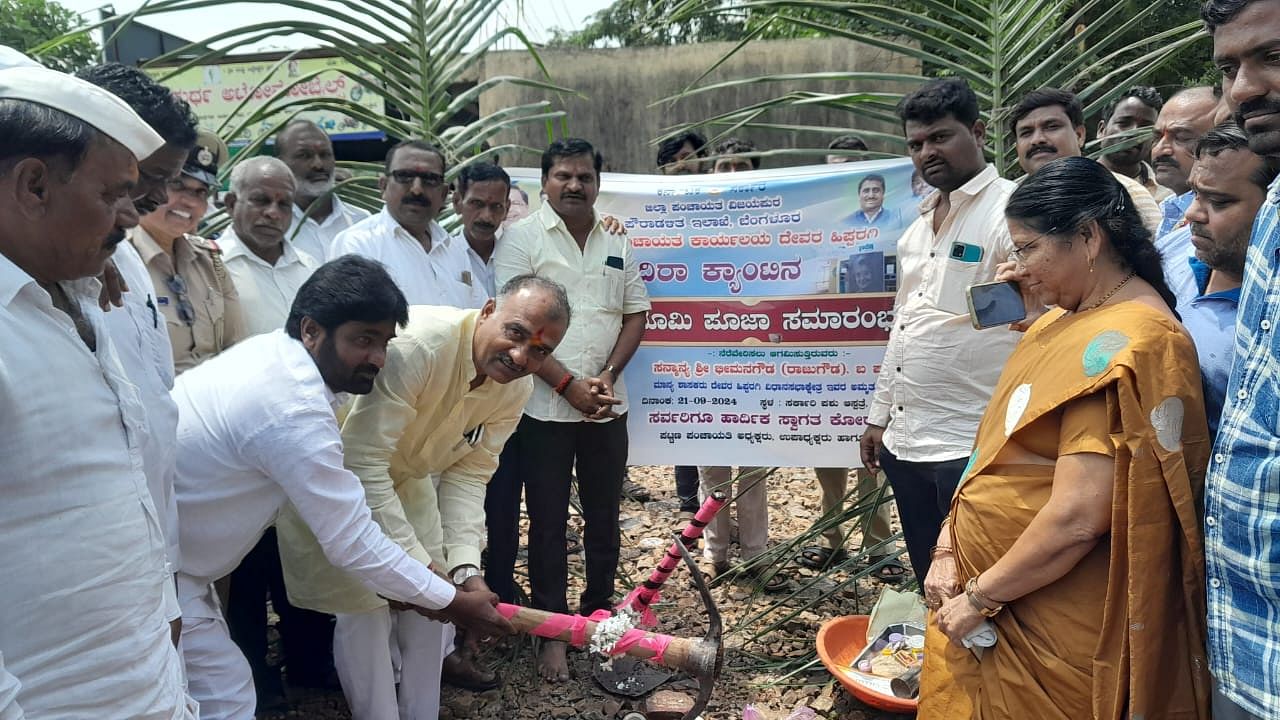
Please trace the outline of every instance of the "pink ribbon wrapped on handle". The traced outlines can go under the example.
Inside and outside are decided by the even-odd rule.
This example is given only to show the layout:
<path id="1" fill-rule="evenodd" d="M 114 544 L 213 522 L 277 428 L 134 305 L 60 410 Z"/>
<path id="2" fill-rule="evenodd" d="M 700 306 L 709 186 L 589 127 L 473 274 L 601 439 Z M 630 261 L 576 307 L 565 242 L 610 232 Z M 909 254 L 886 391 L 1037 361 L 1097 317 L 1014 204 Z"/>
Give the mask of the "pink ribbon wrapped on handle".
<path id="1" fill-rule="evenodd" d="M 639 613 L 641 626 L 656 627 L 658 620 L 651 608 L 661 597 L 661 588 L 682 560 L 678 543 L 673 542 L 648 579 L 631 591 L 617 607 L 618 611 L 625 609 Z M 713 517 L 727 504 L 727 496 L 721 492 L 714 492 L 706 498 L 694 516 L 682 530 L 679 542 L 691 550 Z"/>

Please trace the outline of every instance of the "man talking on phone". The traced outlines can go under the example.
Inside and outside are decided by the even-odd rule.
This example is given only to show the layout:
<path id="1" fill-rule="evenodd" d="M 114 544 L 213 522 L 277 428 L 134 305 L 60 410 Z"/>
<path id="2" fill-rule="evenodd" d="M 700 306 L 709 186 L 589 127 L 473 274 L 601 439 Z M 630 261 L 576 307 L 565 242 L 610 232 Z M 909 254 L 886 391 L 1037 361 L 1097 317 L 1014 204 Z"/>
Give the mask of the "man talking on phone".
<path id="1" fill-rule="evenodd" d="M 895 299 L 894 322 L 860 446 L 862 462 L 870 469 L 883 469 L 894 492 L 913 569 L 919 579 L 928 575 L 931 551 L 967 461 L 980 417 L 1018 335 L 1001 329 L 978 331 L 971 326 L 966 291 L 970 285 L 993 281 L 997 266 L 1007 259 L 1013 247 L 1002 212 L 1014 186 L 984 160 L 985 125 L 979 118 L 978 98 L 963 80 L 951 78 L 932 81 L 904 98 L 898 107 L 912 162 L 925 181 L 938 190 L 921 204 L 921 213 L 899 239 L 900 284 Z"/>

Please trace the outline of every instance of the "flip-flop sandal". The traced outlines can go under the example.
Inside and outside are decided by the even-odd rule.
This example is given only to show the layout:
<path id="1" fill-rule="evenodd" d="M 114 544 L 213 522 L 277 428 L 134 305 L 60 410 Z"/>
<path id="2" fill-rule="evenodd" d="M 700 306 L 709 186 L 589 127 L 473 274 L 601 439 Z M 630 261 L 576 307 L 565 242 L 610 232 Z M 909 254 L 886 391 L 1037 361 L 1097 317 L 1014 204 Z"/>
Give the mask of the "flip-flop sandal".
<path id="1" fill-rule="evenodd" d="M 884 583 L 894 585 L 901 583 L 907 578 L 907 570 L 903 565 L 895 561 L 891 561 L 890 563 L 883 566 L 874 573 L 874 577 L 878 580 Z"/>
<path id="2" fill-rule="evenodd" d="M 815 545 L 803 548 L 797 560 L 802 566 L 819 571 L 844 562 L 849 558 L 846 550 L 842 548 L 834 550 L 826 546 Z"/>
<path id="3" fill-rule="evenodd" d="M 742 575 L 757 586 L 761 590 L 768 594 L 782 592 L 789 588 L 789 577 L 781 572 L 776 572 L 766 578 L 767 568 L 750 567 L 742 571 Z"/>
<path id="4" fill-rule="evenodd" d="M 785 575 L 781 573 L 775 573 L 766 580 L 760 583 L 760 587 L 762 591 L 769 594 L 785 592 L 790 586 L 789 578 Z"/>

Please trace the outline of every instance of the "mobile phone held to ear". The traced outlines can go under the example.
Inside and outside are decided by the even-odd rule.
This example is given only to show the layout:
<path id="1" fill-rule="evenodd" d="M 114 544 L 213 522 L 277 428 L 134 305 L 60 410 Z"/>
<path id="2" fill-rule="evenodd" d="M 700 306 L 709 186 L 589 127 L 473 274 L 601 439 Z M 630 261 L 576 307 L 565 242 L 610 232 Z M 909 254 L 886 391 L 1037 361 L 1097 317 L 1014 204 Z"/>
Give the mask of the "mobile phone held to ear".
<path id="1" fill-rule="evenodd" d="M 984 329 L 1011 324 L 1026 319 L 1026 307 L 1020 290 L 1017 284 L 1011 281 L 998 281 L 971 285 L 967 291 L 968 309 L 974 329 Z"/>

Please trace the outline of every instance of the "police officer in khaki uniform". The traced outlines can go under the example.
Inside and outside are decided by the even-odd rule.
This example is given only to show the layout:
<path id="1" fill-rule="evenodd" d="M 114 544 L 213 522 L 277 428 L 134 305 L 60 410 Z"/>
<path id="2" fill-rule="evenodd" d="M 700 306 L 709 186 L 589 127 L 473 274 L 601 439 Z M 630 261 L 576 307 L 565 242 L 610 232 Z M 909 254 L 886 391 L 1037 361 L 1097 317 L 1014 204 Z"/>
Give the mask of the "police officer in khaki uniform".
<path id="1" fill-rule="evenodd" d="M 218 187 L 216 175 L 218 166 L 227 156 L 226 145 L 214 134 L 201 130 L 195 147 L 190 153 L 179 177 L 169 182 L 167 202 L 141 218 L 139 226 L 131 231 L 129 238 L 146 265 L 155 287 L 156 310 L 165 318 L 171 341 L 176 372 L 180 374 L 244 338 L 246 331 L 237 292 L 221 258 L 221 252 L 216 243 L 193 234 L 209 207 L 210 194 Z"/>

